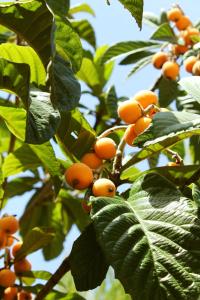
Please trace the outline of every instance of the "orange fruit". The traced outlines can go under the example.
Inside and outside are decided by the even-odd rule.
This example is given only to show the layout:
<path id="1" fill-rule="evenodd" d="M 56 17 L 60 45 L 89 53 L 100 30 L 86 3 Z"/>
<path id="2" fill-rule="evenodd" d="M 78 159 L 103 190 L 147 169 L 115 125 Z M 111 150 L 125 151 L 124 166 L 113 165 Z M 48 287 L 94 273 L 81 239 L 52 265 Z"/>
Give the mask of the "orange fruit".
<path id="1" fill-rule="evenodd" d="M 161 52 L 157 52 L 156 55 L 155 53 L 152 59 L 152 63 L 155 68 L 160 69 L 161 69 L 163 64 L 168 60 L 168 54 L 164 52 L 160 51 Z"/>
<path id="2" fill-rule="evenodd" d="M 17 295 L 17 300 L 32 300 L 32 295 L 28 292 L 21 290 L 23 291 L 20 291 Z"/>
<path id="3" fill-rule="evenodd" d="M 192 24 L 188 16 L 182 15 L 184 16 L 181 16 L 175 24 L 178 30 L 184 30 L 188 28 Z"/>
<path id="4" fill-rule="evenodd" d="M 130 124 L 132 125 L 129 125 L 125 132 L 124 137 L 125 142 L 129 145 L 131 146 L 135 146 L 133 144 L 134 140 L 136 137 L 135 129 L 133 128 L 135 128 L 135 124 Z"/>
<path id="5" fill-rule="evenodd" d="M 86 164 L 82 163 L 75 163 L 67 169 L 65 173 L 65 178 L 67 183 L 71 186 L 76 189 L 81 190 L 85 189 L 89 187 L 93 181 L 93 175 L 92 171 Z"/>
<path id="6" fill-rule="evenodd" d="M 19 228 L 19 223 L 17 219 L 13 216 L 6 216 L 0 219 L 0 229 L 4 231 L 8 234 L 13 234 L 17 232 Z"/>
<path id="7" fill-rule="evenodd" d="M 148 128 L 152 121 L 152 119 L 148 117 L 143 117 L 139 119 L 135 124 L 135 132 L 137 136 L 142 133 L 144 132 L 144 130 Z"/>
<path id="8" fill-rule="evenodd" d="M 12 251 L 12 255 L 15 257 L 17 253 L 20 249 L 21 248 L 23 243 L 22 242 L 18 242 L 13 246 Z"/>
<path id="9" fill-rule="evenodd" d="M 113 197 L 115 196 L 116 188 L 114 184 L 111 180 L 105 178 L 101 178 L 97 180 L 96 180 L 93 185 L 92 191 L 94 196 L 98 197 L 100 196 Z"/>
<path id="10" fill-rule="evenodd" d="M 16 276 L 14 272 L 13 272 L 9 269 L 4 269 L 0 271 L 0 286 L 6 287 L 10 287 L 14 285 L 16 278 Z"/>
<path id="11" fill-rule="evenodd" d="M 5 232 L 6 231 L 0 230 L 0 249 L 2 249 L 6 247 L 7 237 L 7 236 Z"/>
<path id="12" fill-rule="evenodd" d="M 192 73 L 192 71 L 194 64 L 198 61 L 197 57 L 193 56 L 191 56 L 187 58 L 184 62 L 184 66 L 186 71 L 190 73 Z"/>
<path id="13" fill-rule="evenodd" d="M 179 20 L 183 15 L 182 11 L 177 7 L 175 7 L 171 9 L 167 12 L 167 17 L 169 21 L 171 21 L 175 22 Z"/>
<path id="14" fill-rule="evenodd" d="M 140 118 L 142 115 L 142 110 L 140 106 L 137 101 L 133 100 L 129 100 L 122 102 L 118 107 L 118 114 L 119 116 L 125 123 L 130 124 L 135 123 L 139 117 Z"/>
<path id="15" fill-rule="evenodd" d="M 191 27 L 189 28 L 183 32 L 183 37 L 185 41 L 186 45 L 191 45 L 195 43 L 193 41 L 192 38 L 197 36 L 197 38 L 200 34 L 198 29 L 193 27 Z"/>
<path id="16" fill-rule="evenodd" d="M 9 287 L 4 290 L 3 300 L 16 300 L 17 298 L 18 289 L 15 287 Z"/>
<path id="17" fill-rule="evenodd" d="M 14 263 L 14 269 L 16 274 L 21 274 L 21 273 L 30 271 L 32 267 L 30 262 L 26 259 L 22 259 L 22 260 L 15 262 Z"/>
<path id="18" fill-rule="evenodd" d="M 94 146 L 94 149 L 97 156 L 102 159 L 111 159 L 116 155 L 116 151 L 117 147 L 114 141 L 110 138 L 105 137 L 103 138 L 99 138 L 96 142 Z"/>
<path id="19" fill-rule="evenodd" d="M 96 169 L 100 167 L 101 165 L 102 167 L 102 159 L 99 158 L 96 154 L 97 153 L 90 152 L 92 153 L 87 153 L 82 157 L 81 162 L 85 164 L 92 169 Z"/>
<path id="20" fill-rule="evenodd" d="M 194 65 L 193 64 L 192 73 L 193 75 L 200 76 L 200 62 L 198 59 L 197 63 L 196 61 Z"/>
<path id="21" fill-rule="evenodd" d="M 178 45 L 174 45 L 172 49 L 173 53 L 178 56 L 179 55 L 183 54 L 188 51 L 188 46 L 184 45 L 180 45 L 176 44 Z"/>
<path id="22" fill-rule="evenodd" d="M 164 64 L 162 68 L 162 72 L 165 77 L 169 79 L 175 80 L 179 74 L 179 65 L 175 62 L 169 61 L 165 63 Z"/>
<path id="23" fill-rule="evenodd" d="M 134 95 L 134 99 L 144 108 L 148 107 L 151 104 L 155 104 L 155 106 L 158 102 L 158 98 L 157 96 L 154 92 L 147 90 L 143 90 L 139 92 Z"/>

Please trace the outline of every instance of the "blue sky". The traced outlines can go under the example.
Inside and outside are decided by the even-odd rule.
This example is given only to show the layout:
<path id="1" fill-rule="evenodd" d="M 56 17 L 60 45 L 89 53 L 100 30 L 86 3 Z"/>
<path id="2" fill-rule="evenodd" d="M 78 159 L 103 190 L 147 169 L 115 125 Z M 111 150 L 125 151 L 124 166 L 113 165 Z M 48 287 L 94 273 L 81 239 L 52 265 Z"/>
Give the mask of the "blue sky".
<path id="1" fill-rule="evenodd" d="M 105 0 L 91 1 L 86 0 L 83 2 L 86 2 L 92 6 L 96 13 L 96 18 L 94 18 L 85 14 L 81 14 L 77 15 L 77 19 L 82 17 L 90 19 L 96 31 L 97 43 L 99 46 L 105 44 L 110 45 L 120 41 L 137 40 L 143 40 L 148 39 L 153 29 L 144 25 L 142 31 L 139 30 L 134 20 L 130 15 L 117 0 L 111 0 L 111 6 L 107 5 Z M 134 76 L 127 80 L 126 77 L 131 67 L 117 66 L 111 79 L 110 84 L 116 84 L 118 94 L 121 95 L 131 96 L 140 89 L 147 89 L 152 85 L 153 80 L 159 73 L 150 66 L 141 71 Z M 78 235 L 77 229 L 73 229 L 65 243 L 65 249 L 62 254 L 56 259 L 49 262 L 44 262 L 43 258 L 40 252 L 35 253 L 29 257 L 33 266 L 33 270 L 45 269 L 53 272 L 58 266 L 63 259 L 70 251 L 73 241 Z M 22 209 L 30 196 L 26 194 L 22 197 L 16 197 L 9 201 L 6 211 L 11 214 L 17 214 L 18 216 L 22 213 Z M 171 7 L 172 1 L 165 0 L 153 1 L 144 0 L 145 3 L 144 10 L 156 13 L 160 13 L 162 8 L 167 9 Z M 200 18 L 198 9 L 196 9 L 197 1 L 192 0 L 188 1 L 179 1 L 179 4 L 192 20 L 195 22 Z M 72 0 L 71 3 L 74 4 L 80 3 L 80 1 Z"/>

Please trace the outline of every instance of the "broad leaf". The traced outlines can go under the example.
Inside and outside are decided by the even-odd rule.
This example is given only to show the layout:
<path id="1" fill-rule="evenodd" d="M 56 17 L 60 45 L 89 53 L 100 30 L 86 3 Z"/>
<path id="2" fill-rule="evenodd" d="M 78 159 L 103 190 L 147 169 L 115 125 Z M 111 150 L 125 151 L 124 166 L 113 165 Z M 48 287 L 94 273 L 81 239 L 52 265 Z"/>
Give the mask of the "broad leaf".
<path id="1" fill-rule="evenodd" d="M 5 191 L 4 196 L 6 198 L 10 198 L 24 194 L 24 193 L 29 191 L 34 190 L 34 184 L 36 184 L 39 180 L 38 178 L 30 177 L 18 177 L 6 183 L 4 190 Z"/>
<path id="2" fill-rule="evenodd" d="M 192 195 L 194 200 L 198 207 L 200 207 L 200 187 L 198 185 L 194 184 L 193 183 L 192 190 Z"/>
<path id="3" fill-rule="evenodd" d="M 45 300 L 53 300 L 57 299 L 62 300 L 86 300 L 86 299 L 82 297 L 82 296 L 76 293 L 67 293 L 67 295 L 63 293 L 56 291 L 51 291 L 45 298 Z"/>
<path id="4" fill-rule="evenodd" d="M 142 23 L 143 7 L 143 0 L 119 0 L 123 6 L 127 9 L 128 9 L 131 14 L 135 19 L 140 29 L 142 28 Z"/>
<path id="5" fill-rule="evenodd" d="M 71 271 L 77 290 L 82 291 L 86 291 L 90 289 L 96 288 L 104 279 L 107 273 L 108 267 L 101 249 L 97 242 L 94 228 L 91 223 L 74 243 L 69 259 L 70 259 L 70 263 Z"/>
<path id="6" fill-rule="evenodd" d="M 58 129 L 56 137 L 62 149 L 66 152 L 69 157 L 73 158 L 75 157 L 79 159 L 83 156 L 83 154 L 89 151 L 95 140 L 96 133 L 80 112 L 77 109 L 73 111 L 68 113 L 62 113 L 61 123 Z"/>
<path id="7" fill-rule="evenodd" d="M 116 90 L 114 86 L 111 86 L 108 90 L 106 94 L 105 100 L 106 104 L 106 109 L 108 113 L 108 115 L 112 118 L 113 118 L 117 119 L 118 117 L 117 111 L 118 99 L 116 92 Z"/>
<path id="8" fill-rule="evenodd" d="M 153 55 L 155 53 L 146 50 L 146 51 L 137 52 L 129 55 L 123 59 L 120 63 L 120 65 L 124 65 L 131 64 L 135 63 L 146 57 Z"/>
<path id="9" fill-rule="evenodd" d="M 34 84 L 39 87 L 39 86 L 43 86 L 45 85 L 46 75 L 45 69 L 40 59 L 36 53 L 31 47 L 27 46 L 19 46 L 12 43 L 6 43 L 0 45 L 0 57 L 18 64 L 28 64 L 30 68 L 30 82 Z M 23 79 L 26 80 L 25 74 Z M 26 71 L 25 67 L 24 68 Z"/>
<path id="10" fill-rule="evenodd" d="M 143 149 L 137 153 L 124 165 L 123 169 L 128 167 L 155 154 L 176 143 L 191 136 L 200 134 L 200 119 L 198 115 L 178 112 L 174 113 L 170 112 L 162 112 L 156 114 L 153 119 L 152 126 L 135 140 L 135 144 L 143 147 Z"/>
<path id="11" fill-rule="evenodd" d="M 200 265 L 200 251 L 199 247 L 200 239 L 200 222 L 197 216 L 197 212 L 190 200 L 182 196 L 174 185 L 162 177 L 156 174 L 149 174 L 139 178 L 132 187 L 129 197 L 126 202 L 123 198 L 94 198 L 92 202 L 92 216 L 98 240 L 106 256 L 107 260 L 114 269 L 115 275 L 122 283 L 126 292 L 137 299 L 177 299 L 184 300 L 192 298 L 196 300 L 199 295 L 199 276 L 195 273 L 199 271 Z"/>
<path id="12" fill-rule="evenodd" d="M 196 101 L 200 103 L 200 88 L 199 90 L 200 84 L 200 77 L 198 76 L 193 76 L 191 77 L 187 77 L 180 80 L 179 84 L 184 88 L 187 93 L 193 97 Z"/>
<path id="13" fill-rule="evenodd" d="M 151 38 L 153 40 L 167 41 L 172 43 L 176 43 L 177 42 L 177 38 L 173 30 L 169 24 L 170 23 L 164 23 L 160 25 L 152 35 Z"/>
<path id="14" fill-rule="evenodd" d="M 52 239 L 53 239 L 54 235 L 51 231 L 43 229 L 44 228 L 36 228 L 38 227 L 34 228 L 25 236 L 23 240 L 23 244 L 19 251 L 17 253 L 15 257 L 15 261 L 18 261 L 22 259 L 27 256 L 27 255 L 40 249 L 49 244 Z"/>
<path id="15" fill-rule="evenodd" d="M 95 32 L 92 26 L 88 20 L 71 20 L 71 24 L 73 28 L 78 34 L 80 38 L 88 42 L 89 44 L 95 48 L 96 46 L 96 41 Z"/>
<path id="16" fill-rule="evenodd" d="M 157 48 L 161 45 L 160 44 L 152 41 L 129 41 L 125 42 L 121 42 L 114 45 L 108 48 L 104 55 L 102 59 L 102 63 L 104 63 L 107 61 L 116 59 L 126 55 L 130 55 L 138 52 L 142 52 L 143 51 L 152 49 Z"/>
<path id="17" fill-rule="evenodd" d="M 157 88 L 158 88 L 159 98 L 159 103 L 161 107 L 166 107 L 177 97 L 178 93 L 178 86 L 176 81 L 168 79 L 164 77 L 162 77 L 159 82 Z"/>
<path id="18" fill-rule="evenodd" d="M 57 55 L 53 58 L 49 73 L 51 86 L 51 100 L 54 105 L 61 111 L 67 111 L 71 110 L 77 106 L 80 98 L 80 85 L 74 76 L 71 68 L 69 62 L 63 60 L 60 56 Z"/>
<path id="19" fill-rule="evenodd" d="M 61 16 L 65 16 L 67 14 L 70 4 L 70 0 L 60 0 L 58 1 L 54 0 L 45 0 L 45 1 L 53 12 L 53 13 L 58 15 Z"/>

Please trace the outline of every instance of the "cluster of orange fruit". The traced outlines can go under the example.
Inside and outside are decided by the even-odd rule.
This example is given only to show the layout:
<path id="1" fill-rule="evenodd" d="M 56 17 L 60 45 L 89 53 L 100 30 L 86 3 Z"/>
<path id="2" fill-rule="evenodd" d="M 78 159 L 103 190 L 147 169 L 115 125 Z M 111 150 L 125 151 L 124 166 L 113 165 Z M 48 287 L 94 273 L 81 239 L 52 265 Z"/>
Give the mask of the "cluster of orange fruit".
<path id="1" fill-rule="evenodd" d="M 198 29 L 193 26 L 191 21 L 188 16 L 184 15 L 183 11 L 178 7 L 174 7 L 168 11 L 167 16 L 169 21 L 174 23 L 178 31 L 177 39 L 178 43 L 174 45 L 171 45 L 171 49 L 170 52 L 166 52 L 162 51 L 158 52 L 153 56 L 152 61 L 153 66 L 157 69 L 162 69 L 162 74 L 167 78 L 174 80 L 179 76 L 179 65 L 176 60 L 179 56 L 183 54 L 193 47 L 195 43 L 195 37 L 199 37 L 200 33 Z M 186 59 L 184 63 L 185 69 L 186 71 L 195 75 L 200 75 L 200 62 L 197 57 L 192 56 Z"/>
<path id="2" fill-rule="evenodd" d="M 31 271 L 31 265 L 29 261 L 25 258 L 15 261 L 16 254 L 22 246 L 22 242 L 16 242 L 14 245 L 14 241 L 18 239 L 13 235 L 19 230 L 19 223 L 17 219 L 13 216 L 5 215 L 0 220 L 0 249 L 5 249 L 5 258 L 4 267 L 0 269 L 0 286 L 5 288 L 3 298 L 3 300 L 31 300 L 32 298 L 31 294 L 16 286 L 15 285 L 16 277 L 20 278 L 23 272 Z M 13 265 L 14 267 L 14 271 L 10 270 Z"/>
<path id="3" fill-rule="evenodd" d="M 119 116 L 125 123 L 130 124 L 127 128 L 125 132 L 124 139 L 129 146 L 133 146 L 134 141 L 137 136 L 144 132 L 145 129 L 147 129 L 152 121 L 152 117 L 156 112 L 154 108 L 153 108 L 146 113 L 145 112 L 144 110 L 151 104 L 156 105 L 158 104 L 158 99 L 157 95 L 153 92 L 148 90 L 142 90 L 134 95 L 130 100 L 127 100 L 121 103 L 118 107 L 118 114 Z"/>
<path id="4" fill-rule="evenodd" d="M 83 190 L 87 188 L 92 187 L 92 192 L 94 196 L 107 196 L 111 197 L 115 196 L 116 188 L 113 182 L 106 178 L 100 178 L 94 181 L 94 172 L 101 168 L 104 160 L 112 159 L 116 154 L 117 147 L 114 141 L 110 138 L 106 137 L 101 138 L 97 139 L 93 147 L 93 151 L 87 153 L 82 157 L 81 161 L 73 164 L 66 170 L 65 175 L 66 182 L 72 187 L 79 190 Z"/>

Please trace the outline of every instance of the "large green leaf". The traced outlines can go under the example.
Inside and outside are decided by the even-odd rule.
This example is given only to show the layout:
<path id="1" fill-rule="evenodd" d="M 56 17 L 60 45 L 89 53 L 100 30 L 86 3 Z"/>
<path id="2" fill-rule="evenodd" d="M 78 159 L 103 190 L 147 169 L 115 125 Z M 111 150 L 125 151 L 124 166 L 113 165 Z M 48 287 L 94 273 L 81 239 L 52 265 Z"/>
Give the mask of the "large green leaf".
<path id="1" fill-rule="evenodd" d="M 67 295 L 58 291 L 52 291 L 43 299 L 48 300 L 53 300 L 57 299 L 62 300 L 87 300 L 84 298 L 80 295 L 76 293 L 68 293 Z"/>
<path id="2" fill-rule="evenodd" d="M 43 86 L 45 85 L 46 75 L 45 69 L 40 59 L 36 53 L 31 47 L 27 46 L 19 46 L 12 43 L 5 43 L 0 45 L 0 57 L 4 58 L 5 59 L 19 64 L 19 66 L 22 64 L 28 64 L 30 68 L 30 82 L 35 84 L 37 86 Z M 24 76 L 24 80 L 25 80 L 29 79 Z M 24 66 L 25 72 L 26 70 Z"/>
<path id="3" fill-rule="evenodd" d="M 193 162 L 193 163 L 198 164 L 200 163 L 200 154 L 199 150 L 200 146 L 200 137 L 199 135 L 195 136 L 195 135 L 190 138 L 189 146 L 190 144 L 190 150 L 191 158 Z"/>
<path id="4" fill-rule="evenodd" d="M 23 240 L 23 244 L 19 251 L 17 253 L 15 257 L 15 261 L 18 261 L 22 259 L 27 256 L 27 255 L 40 249 L 50 243 L 54 236 L 54 232 L 53 234 L 50 230 L 46 230 L 42 228 L 36 228 L 38 227 L 34 228 L 27 234 Z"/>
<path id="5" fill-rule="evenodd" d="M 51 87 L 51 100 L 54 105 L 61 111 L 67 111 L 71 110 L 77 106 L 80 98 L 80 85 L 77 80 L 74 76 L 71 68 L 69 62 L 63 60 L 63 58 L 58 55 L 57 55 L 52 59 L 52 64 L 50 68 L 50 74 L 49 72 Z"/>
<path id="6" fill-rule="evenodd" d="M 28 107 L 29 91 L 29 86 L 30 70 L 28 65 L 23 63 L 14 63 L 7 60 L 3 58 L 0 58 L 0 88 L 1 90 L 5 90 L 9 92 L 14 93 L 19 96 L 22 100 L 26 108 Z"/>
<path id="7" fill-rule="evenodd" d="M 164 77 L 162 77 L 159 81 L 157 87 L 159 94 L 159 103 L 161 107 L 166 107 L 177 97 L 178 93 L 178 85 L 176 81 L 175 80 L 171 80 Z"/>
<path id="8" fill-rule="evenodd" d="M 123 59 L 120 63 L 120 65 L 124 65 L 131 64 L 135 63 L 146 57 L 153 55 L 154 53 L 147 50 L 144 51 L 138 52 L 137 52 L 129 55 Z"/>
<path id="9" fill-rule="evenodd" d="M 142 28 L 142 23 L 143 7 L 143 0 L 119 0 L 123 6 L 127 9 L 128 9 L 131 14 L 135 19 L 140 29 Z"/>
<path id="10" fill-rule="evenodd" d="M 61 123 L 56 136 L 58 141 L 63 149 L 69 156 L 70 157 L 74 157 L 80 159 L 83 155 L 85 152 L 89 151 L 94 142 L 96 134 L 95 132 L 77 108 L 76 110 L 66 113 L 62 113 Z"/>
<path id="11" fill-rule="evenodd" d="M 141 52 L 159 47 L 160 45 L 159 43 L 151 41 L 128 41 L 126 42 L 120 42 L 108 48 L 104 55 L 102 59 L 102 63 L 104 63 L 107 61 L 116 59 L 126 55 L 135 54 L 133 53 Z"/>
<path id="12" fill-rule="evenodd" d="M 186 77 L 180 80 L 179 84 L 184 88 L 186 92 L 190 95 L 198 102 L 200 102 L 200 77 L 198 76 L 193 76 L 191 77 Z"/>
<path id="13" fill-rule="evenodd" d="M 177 38 L 173 30 L 169 24 L 170 23 L 164 23 L 160 25 L 152 35 L 151 38 L 153 40 L 167 41 L 172 43 L 176 43 L 177 42 Z"/>
<path id="14" fill-rule="evenodd" d="M 35 184 L 40 180 L 37 178 L 32 177 L 28 176 L 30 177 L 19 177 L 12 180 L 6 183 L 4 190 L 5 194 L 4 193 L 5 198 L 10 198 L 24 194 L 24 193 L 29 191 L 34 190 L 34 184 Z"/>
<path id="15" fill-rule="evenodd" d="M 138 152 L 125 164 L 123 168 L 126 168 L 136 163 L 149 157 L 182 140 L 192 136 L 200 134 L 200 118 L 198 115 L 180 112 L 162 112 L 156 114 L 153 119 L 152 126 L 135 140 L 135 143 L 144 148 Z"/>
<path id="16" fill-rule="evenodd" d="M 73 28 L 78 34 L 80 38 L 85 40 L 86 41 L 92 46 L 95 48 L 96 46 L 96 41 L 95 32 L 91 24 L 88 20 L 82 19 L 84 20 L 70 20 Z"/>
<path id="17" fill-rule="evenodd" d="M 70 4 L 70 0 L 58 0 L 60 1 L 52 0 L 45 0 L 45 1 L 50 8 L 53 12 L 53 13 L 58 15 L 61 16 L 65 16 L 67 14 Z"/>
<path id="18" fill-rule="evenodd" d="M 67 19 L 63 17 L 55 16 L 54 19 L 54 24 L 52 32 L 52 38 L 54 42 L 56 52 L 60 55 L 58 56 L 62 57 L 65 62 L 70 61 L 73 69 L 76 73 L 80 68 L 82 60 L 82 47 L 79 36 L 78 35 L 73 29 L 70 23 Z M 64 74 L 59 74 L 62 75 Z"/>
<path id="19" fill-rule="evenodd" d="M 50 12 L 47 8 L 44 1 L 40 0 L 25 0 L 18 3 L 15 1 L 8 3 L 0 3 L 0 23 L 7 27 L 18 34 L 25 39 L 28 43 L 39 55 L 45 66 L 48 62 L 51 54 L 50 39 L 52 23 L 52 16 Z"/>
<path id="20" fill-rule="evenodd" d="M 200 293 L 199 276 L 195 273 L 199 272 L 200 266 L 200 251 L 199 247 L 200 239 L 200 222 L 197 216 L 197 212 L 191 201 L 181 195 L 174 185 L 162 177 L 156 174 L 149 174 L 139 178 L 132 187 L 128 201 L 118 197 L 114 198 L 94 198 L 92 202 L 92 216 L 98 240 L 106 256 L 108 262 L 114 269 L 115 275 L 122 283 L 125 289 L 133 298 L 146 300 L 155 299 L 177 299 L 182 300 L 197 299 Z"/>
<path id="21" fill-rule="evenodd" d="M 102 283 L 107 273 L 108 267 L 101 249 L 97 242 L 94 228 L 92 224 L 86 228 L 80 236 L 75 242 L 74 244 L 69 258 L 71 271 L 77 290 L 82 291 L 86 291 L 95 288 Z"/>

